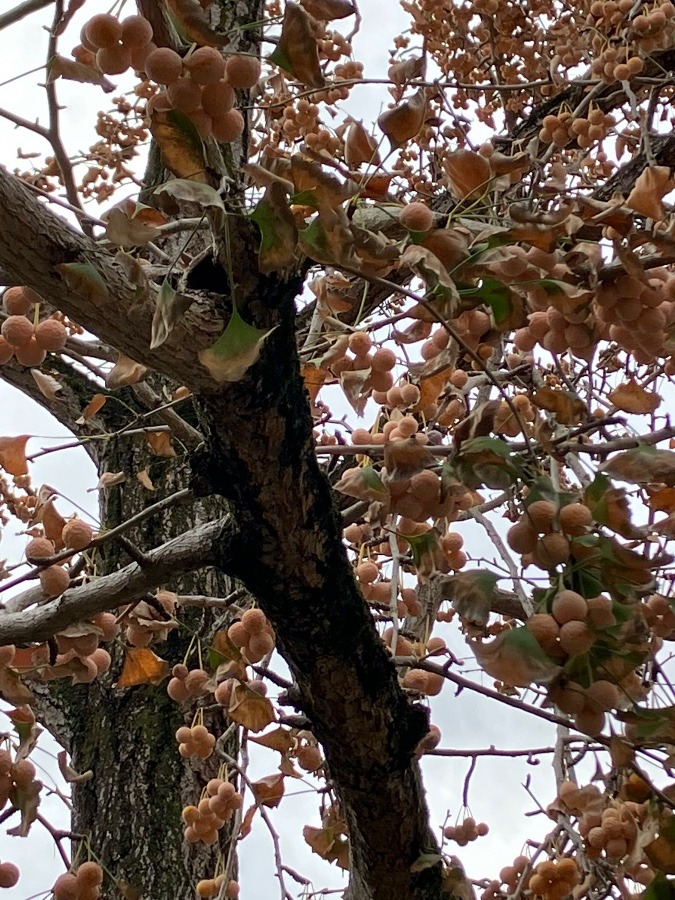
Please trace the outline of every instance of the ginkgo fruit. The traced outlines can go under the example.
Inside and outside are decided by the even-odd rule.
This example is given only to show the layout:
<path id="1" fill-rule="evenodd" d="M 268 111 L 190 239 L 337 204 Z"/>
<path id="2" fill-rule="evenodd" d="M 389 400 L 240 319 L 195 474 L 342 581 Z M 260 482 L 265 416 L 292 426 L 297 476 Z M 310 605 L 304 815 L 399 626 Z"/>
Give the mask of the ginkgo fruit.
<path id="1" fill-rule="evenodd" d="M 115 16 L 103 13 L 94 16 L 88 21 L 84 27 L 84 34 L 94 49 L 113 47 L 121 40 L 123 32 L 121 24 Z"/>
<path id="2" fill-rule="evenodd" d="M 576 592 L 569 590 L 562 590 L 557 593 L 553 600 L 551 610 L 552 614 L 558 623 L 562 625 L 573 620 L 583 621 L 587 618 L 588 608 L 585 598 Z"/>
<path id="3" fill-rule="evenodd" d="M 201 103 L 201 86 L 190 78 L 183 76 L 168 86 L 167 94 L 173 107 L 181 111 L 189 114 L 198 109 Z"/>
<path id="4" fill-rule="evenodd" d="M 151 24 L 147 19 L 140 15 L 131 15 L 121 21 L 121 40 L 123 44 L 131 50 L 139 49 L 147 45 L 152 41 L 153 35 L 153 29 Z"/>
<path id="5" fill-rule="evenodd" d="M 405 227 L 412 231 L 423 232 L 429 231 L 433 226 L 434 221 L 432 212 L 425 203 L 417 202 L 412 202 L 402 209 L 399 218 L 400 223 Z"/>
<path id="6" fill-rule="evenodd" d="M 219 81 L 216 83 L 205 85 L 202 90 L 201 97 L 202 108 L 206 114 L 213 118 L 224 114 L 234 107 L 235 97 L 234 91 L 230 84 L 224 81 Z"/>
<path id="7" fill-rule="evenodd" d="M 20 870 L 14 863 L 7 861 L 0 863 L 0 888 L 9 888 L 13 887 L 18 883 L 20 876 Z"/>
<path id="8" fill-rule="evenodd" d="M 204 46 L 195 50 L 193 54 L 184 60 L 184 66 L 192 80 L 198 85 L 206 85 L 218 83 L 225 73 L 226 66 L 224 58 L 218 50 L 212 47 Z"/>
<path id="9" fill-rule="evenodd" d="M 70 581 L 70 577 L 67 571 L 63 566 L 57 565 L 52 565 L 43 570 L 39 574 L 39 579 L 44 593 L 49 597 L 53 597 L 60 596 L 69 587 Z"/>
<path id="10" fill-rule="evenodd" d="M 212 120 L 212 132 L 215 139 L 222 143 L 229 143 L 235 140 L 243 134 L 245 123 L 243 116 L 239 110 L 233 108 L 220 115 L 214 116 Z"/>
<path id="11" fill-rule="evenodd" d="M 41 365 L 44 361 L 46 357 L 46 351 L 39 347 L 34 337 L 31 337 L 29 341 L 23 345 L 15 347 L 15 356 L 18 362 L 27 367 L 35 367 Z"/>
<path id="12" fill-rule="evenodd" d="M 99 49 L 96 54 L 96 64 L 103 74 L 114 75 L 122 74 L 131 66 L 131 51 L 123 45 L 114 45 Z"/>
<path id="13" fill-rule="evenodd" d="M 66 328 L 61 321 L 51 318 L 39 323 L 35 328 L 34 336 L 38 347 L 46 351 L 53 352 L 57 352 L 65 347 L 68 337 L 68 333 Z"/>
<path id="14" fill-rule="evenodd" d="M 6 339 L 0 335 L 0 365 L 3 365 L 10 361 L 14 355 L 14 347 L 6 341 Z"/>
<path id="15" fill-rule="evenodd" d="M 29 342 L 34 333 L 34 327 L 32 322 L 24 315 L 10 315 L 3 322 L 0 330 L 5 340 L 15 348 L 26 346 Z"/>
<path id="16" fill-rule="evenodd" d="M 75 550 L 82 550 L 87 547 L 93 538 L 93 529 L 89 524 L 80 519 L 73 518 L 64 525 L 61 536 L 65 547 L 71 548 Z"/>
<path id="17" fill-rule="evenodd" d="M 225 76 L 227 80 L 233 88 L 246 90 L 251 88 L 256 84 L 260 77 L 261 71 L 261 65 L 259 60 L 255 57 L 242 54 L 234 54 L 227 57 L 225 68 Z"/>
<path id="18" fill-rule="evenodd" d="M 53 542 L 43 537 L 35 537 L 26 545 L 25 554 L 28 561 L 39 560 L 52 556 L 55 552 L 55 547 Z"/>
<path id="19" fill-rule="evenodd" d="M 159 84 L 170 85 L 177 81 L 183 72 L 183 59 L 173 50 L 166 47 L 161 47 L 151 52 L 147 57 L 145 61 L 145 71 L 148 77 Z"/>
<path id="20" fill-rule="evenodd" d="M 13 286 L 6 289 L 3 295 L 3 306 L 6 312 L 10 315 L 27 315 L 32 309 L 35 303 L 40 302 L 41 299 L 37 293 L 25 286 Z"/>

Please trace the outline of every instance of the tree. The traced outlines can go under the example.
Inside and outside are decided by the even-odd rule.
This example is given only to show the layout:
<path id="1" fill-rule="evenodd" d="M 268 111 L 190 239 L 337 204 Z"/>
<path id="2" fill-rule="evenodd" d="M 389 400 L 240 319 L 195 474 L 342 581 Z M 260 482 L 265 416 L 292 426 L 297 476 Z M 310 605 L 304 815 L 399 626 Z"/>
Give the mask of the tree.
<path id="1" fill-rule="evenodd" d="M 23 523 L 29 541 L 21 569 L 4 568 L 6 602 L 0 616 L 0 687 L 17 733 L 0 752 L 0 797 L 14 834 L 27 834 L 39 813 L 40 786 L 29 758 L 41 722 L 66 750 L 61 766 L 73 789 L 73 872 L 54 886 L 55 897 L 181 897 L 238 895 L 236 847 L 301 769 L 323 779 L 323 821 L 303 834 L 313 851 L 349 870 L 349 900 L 467 897 L 474 891 L 446 842 L 464 846 L 487 831 L 470 818 L 442 827 L 442 846 L 428 812 L 418 761 L 423 754 L 451 752 L 453 738 L 430 724 L 427 700 L 450 682 L 558 725 L 552 831 L 536 852 L 481 884 L 484 899 L 522 893 L 545 897 L 662 896 L 674 890 L 673 789 L 644 765 L 668 771 L 674 701 L 664 665 L 675 628 L 670 576 L 675 458 L 666 404 L 675 367 L 671 211 L 673 136 L 669 134 L 674 5 L 669 2 L 403 2 L 412 31 L 395 39 L 381 115 L 371 129 L 354 117 L 350 103 L 368 73 L 350 56 L 360 17 L 352 0 L 306 0 L 281 4 L 138 0 L 138 14 L 122 19 L 87 8 L 81 42 L 68 56 L 61 49 L 83 3 L 29 1 L 0 16 L 5 29 L 42 7 L 54 6 L 46 63 L 47 124 L 8 108 L 0 116 L 48 141 L 52 153 L 27 171 L 0 169 L 0 270 L 4 291 L 0 376 L 41 404 L 76 435 L 99 470 L 100 528 L 62 515 L 57 490 L 31 484 L 26 435 L 0 435 L 4 514 Z M 97 143 L 76 159 L 60 126 L 62 81 L 83 82 L 83 96 L 109 92 L 128 69 L 135 89 L 97 117 Z M 280 754 L 279 772 L 255 784 L 246 776 L 242 735 Z M 132 162 L 151 138 L 138 200 L 124 200 L 94 219 L 83 200 L 106 201 L 136 177 Z M 575 784 L 575 764 L 590 751 L 602 755 L 602 786 Z M 458 674 L 454 649 L 465 642 L 492 687 Z M 356 429 L 330 411 L 339 390 L 363 422 Z M 463 521 L 474 521 L 483 537 L 463 545 Z M 290 681 L 275 671 L 274 647 L 290 670 Z M 264 696 L 269 683 L 284 691 L 277 705 Z M 6 860 L 0 873 L 9 885 L 18 874 Z M 477 120 L 486 134 L 482 144 L 471 133 Z"/>

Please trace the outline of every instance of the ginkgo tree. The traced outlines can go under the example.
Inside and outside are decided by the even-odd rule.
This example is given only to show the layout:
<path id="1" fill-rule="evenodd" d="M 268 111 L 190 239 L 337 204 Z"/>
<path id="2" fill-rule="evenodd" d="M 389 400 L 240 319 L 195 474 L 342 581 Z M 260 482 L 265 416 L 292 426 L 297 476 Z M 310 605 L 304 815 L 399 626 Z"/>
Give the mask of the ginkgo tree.
<path id="1" fill-rule="evenodd" d="M 0 16 L 6 34 L 39 9 L 52 8 L 46 56 L 26 75 L 44 81 L 44 114 L 2 106 L 0 116 L 45 146 L 0 170 L 1 378 L 41 405 L 74 434 L 97 468 L 100 514 L 95 529 L 67 503 L 67 486 L 34 484 L 30 425 L 2 423 L 0 501 L 4 528 L 25 536 L 23 555 L 0 566 L 0 693 L 9 706 L 0 749 L 0 817 L 17 837 L 50 827 L 65 870 L 44 889 L 58 899 L 239 897 L 238 847 L 255 828 L 270 831 L 282 898 L 318 896 L 283 860 L 269 810 L 284 805 L 288 785 L 301 777 L 315 789 L 320 816 L 294 838 L 348 873 L 350 900 L 537 897 L 671 897 L 675 872 L 675 785 L 670 783 L 675 705 L 667 664 L 675 627 L 670 542 L 675 535 L 675 429 L 667 415 L 675 360 L 672 112 L 675 6 L 668 0 L 453 0 L 401 0 L 410 28 L 393 39 L 387 77 L 366 71 L 352 49 L 363 20 L 354 0 L 118 2 L 109 11 L 93 0 L 28 0 Z M 545 836 L 500 871 L 463 871 L 461 847 L 487 836 L 489 822 L 431 820 L 420 773 L 424 755 L 452 756 L 453 733 L 434 724 L 428 697 L 452 710 L 457 690 L 481 694 L 558 726 Z M 59 831 L 39 812 L 44 789 L 31 758 L 43 727 L 61 744 L 60 771 L 72 790 L 72 831 Z M 74 153 L 58 96 L 66 82 L 78 83 L 81 109 L 90 111 L 92 145 Z M 372 124 L 359 116 L 359 90 L 380 84 L 383 111 Z M 255 781 L 249 774 L 250 753 L 267 754 L 270 774 Z M 20 884 L 20 868 L 2 857 L 0 888 Z M 504 757 L 507 746 L 473 752 Z M 480 674 L 462 675 L 463 656 Z M 593 780 L 579 764 L 595 759 Z"/>

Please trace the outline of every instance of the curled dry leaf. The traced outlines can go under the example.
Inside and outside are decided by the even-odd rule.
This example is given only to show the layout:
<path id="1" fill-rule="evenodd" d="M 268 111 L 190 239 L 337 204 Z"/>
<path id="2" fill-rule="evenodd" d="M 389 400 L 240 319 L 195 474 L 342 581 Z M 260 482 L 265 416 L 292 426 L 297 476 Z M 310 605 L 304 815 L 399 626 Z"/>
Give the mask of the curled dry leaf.
<path id="1" fill-rule="evenodd" d="M 30 368 L 31 375 L 40 391 L 45 398 L 51 401 L 56 401 L 59 399 L 58 395 L 64 388 L 57 379 L 35 368 Z"/>
<path id="2" fill-rule="evenodd" d="M 106 376 L 105 385 L 109 390 L 116 390 L 122 387 L 137 383 L 143 379 L 147 372 L 147 368 L 126 356 L 121 355 L 110 371 Z"/>
<path id="3" fill-rule="evenodd" d="M 334 489 L 340 492 L 357 499 L 382 501 L 387 497 L 388 491 L 373 466 L 352 467 L 345 471 L 339 481 L 335 484 Z"/>
<path id="4" fill-rule="evenodd" d="M 180 321 L 191 304 L 192 300 L 174 289 L 166 276 L 165 276 L 156 295 L 156 303 L 152 321 L 150 349 L 156 349 L 163 344 Z"/>
<path id="5" fill-rule="evenodd" d="M 126 247 L 143 246 L 157 237 L 161 232 L 161 226 L 167 222 L 166 218 L 158 211 L 138 204 L 129 198 L 119 204 L 106 211 L 101 217 L 106 223 L 106 236 L 110 242 L 119 247 Z"/>
<path id="6" fill-rule="evenodd" d="M 609 401 L 623 411 L 634 414 L 652 414 L 659 406 L 662 399 L 656 392 L 648 391 L 636 382 L 634 378 L 630 378 L 608 394 Z"/>
<path id="7" fill-rule="evenodd" d="M 150 491 L 154 491 L 155 489 L 154 485 L 149 475 L 147 467 L 136 474 L 136 480 L 145 488 Z"/>
<path id="8" fill-rule="evenodd" d="M 231 720 L 255 733 L 260 732 L 275 720 L 274 708 L 269 698 L 265 697 L 241 683 L 236 683 L 233 688 L 231 701 L 228 711 L 228 716 Z"/>
<path id="9" fill-rule="evenodd" d="M 96 66 L 78 62 L 73 59 L 56 54 L 49 61 L 47 65 L 47 83 L 51 84 L 59 78 L 82 83 L 87 83 L 101 86 L 104 92 L 109 93 L 115 90 L 115 86 Z"/>
<path id="10" fill-rule="evenodd" d="M 312 26 L 310 17 L 304 9 L 297 4 L 288 0 L 285 7 L 282 29 L 276 48 L 268 60 L 308 87 L 321 88 L 326 84 L 320 65 L 317 42 Z"/>
<path id="11" fill-rule="evenodd" d="M 259 804 L 272 808 L 278 806 L 284 794 L 284 780 L 285 776 L 281 772 L 261 778 L 257 781 L 252 783 L 251 787 L 255 798 Z"/>
<path id="12" fill-rule="evenodd" d="M 390 441 L 384 445 L 384 461 L 387 472 L 387 482 L 394 482 L 409 479 L 426 468 L 435 465 L 435 458 L 432 453 L 416 440 L 414 435 L 404 440 Z"/>
<path id="13" fill-rule="evenodd" d="M 258 329 L 244 321 L 234 303 L 231 317 L 227 327 L 218 340 L 208 348 L 199 352 L 198 356 L 199 360 L 217 382 L 237 382 L 243 379 L 248 369 L 258 360 L 263 344 L 275 329 Z"/>
<path id="14" fill-rule="evenodd" d="M 450 154 L 443 159 L 443 166 L 451 192 L 458 198 L 463 200 L 480 196 L 485 192 L 492 176 L 490 164 L 486 158 L 480 154 L 470 150 L 460 149 Z"/>
<path id="15" fill-rule="evenodd" d="M 378 119 L 378 125 L 390 142 L 392 150 L 398 149 L 418 134 L 425 122 L 427 110 L 427 103 L 426 92 L 424 88 L 420 88 L 411 98 L 382 113 Z"/>
<path id="16" fill-rule="evenodd" d="M 601 466 L 600 470 L 612 478 L 619 480 L 637 484 L 662 483 L 668 486 L 675 486 L 675 452 L 668 450 L 657 449 L 648 445 L 643 445 L 617 454 Z"/>
<path id="17" fill-rule="evenodd" d="M 15 754 L 15 760 L 26 759 L 34 748 L 43 729 L 37 723 L 35 715 L 29 705 L 25 705 L 5 712 L 12 723 L 19 738 L 19 745 Z"/>
<path id="18" fill-rule="evenodd" d="M 103 473 L 100 478 L 95 489 L 101 490 L 102 489 L 106 489 L 122 483 L 126 481 L 126 477 L 125 473 L 120 471 L 116 473 L 108 472 Z"/>
<path id="19" fill-rule="evenodd" d="M 546 684 L 560 671 L 560 667 L 556 665 L 547 657 L 534 636 L 525 626 L 500 633 L 494 640 L 487 643 L 469 640 L 468 642 L 479 664 L 486 673 L 506 684 L 518 687 L 526 687 L 533 683 Z"/>
<path id="20" fill-rule="evenodd" d="M 12 437 L 0 437 L 0 466 L 9 474 L 16 477 L 28 474 L 28 466 L 26 456 L 26 444 L 31 435 L 21 435 Z"/>
<path id="21" fill-rule="evenodd" d="M 80 774 L 67 763 L 67 752 L 63 750 L 59 752 L 57 757 L 59 769 L 62 775 L 67 783 L 80 784 L 85 783 L 93 778 L 94 772 L 90 769 Z"/>
<path id="22" fill-rule="evenodd" d="M 92 303 L 98 304 L 107 298 L 108 290 L 102 277 L 91 263 L 81 263 L 74 262 L 55 265 L 55 269 L 71 291 Z"/>
<path id="23" fill-rule="evenodd" d="M 265 274 L 290 268 L 295 264 L 298 233 L 296 222 L 286 197 L 286 189 L 281 183 L 275 181 L 268 185 L 264 194 L 250 217 L 257 225 L 260 230 L 261 238 L 258 257 L 260 273 Z"/>
<path id="24" fill-rule="evenodd" d="M 410 57 L 393 64 L 388 70 L 388 76 L 394 84 L 405 84 L 410 81 L 419 78 L 424 78 L 426 71 L 426 63 L 424 57 Z"/>
<path id="25" fill-rule="evenodd" d="M 671 177 L 670 168 L 666 166 L 648 166 L 638 177 L 633 188 L 626 201 L 626 205 L 640 214 L 652 219 L 659 221 L 665 218 L 666 211 L 662 201 L 663 197 L 675 187 L 675 183 Z"/>
<path id="26" fill-rule="evenodd" d="M 357 168 L 363 163 L 375 165 L 380 165 L 381 160 L 376 141 L 366 130 L 361 122 L 353 121 L 348 128 L 344 141 L 345 159 L 350 168 Z"/>
<path id="27" fill-rule="evenodd" d="M 171 432 L 167 430 L 158 432 L 150 432 L 146 433 L 146 440 L 152 451 L 156 455 L 169 458 L 174 458 L 177 454 L 171 443 Z"/>

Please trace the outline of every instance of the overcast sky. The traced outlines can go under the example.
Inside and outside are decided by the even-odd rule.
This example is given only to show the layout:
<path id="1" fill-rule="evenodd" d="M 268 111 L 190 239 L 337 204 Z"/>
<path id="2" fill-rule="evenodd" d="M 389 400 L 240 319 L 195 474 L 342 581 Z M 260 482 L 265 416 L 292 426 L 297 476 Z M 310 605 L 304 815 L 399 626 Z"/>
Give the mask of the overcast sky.
<path id="1" fill-rule="evenodd" d="M 533 789 L 544 806 L 554 795 L 548 756 L 541 765 L 532 768 L 521 761 L 480 760 L 471 782 L 470 801 L 473 817 L 489 822 L 492 834 L 459 852 L 471 876 L 495 876 L 501 866 L 511 862 L 527 836 L 541 837 L 551 824 L 542 816 L 527 819 L 513 812 L 535 807 L 522 786 L 529 774 Z M 544 723 L 468 692 L 453 699 L 449 684 L 439 699 L 432 702 L 433 720 L 443 731 L 442 746 L 460 748 L 542 746 L 554 742 L 553 729 Z M 284 862 L 313 879 L 315 889 L 343 884 L 340 873 L 310 853 L 302 838 L 303 824 L 319 825 L 318 801 L 299 784 L 288 783 L 288 794 L 299 794 L 286 800 L 270 814 L 282 838 Z M 0 829 L 0 859 L 14 859 L 22 869 L 22 879 L 16 888 L 2 893 L 9 900 L 23 900 L 48 886 L 62 869 L 48 834 L 36 824 L 28 839 L 10 838 Z M 396 3 L 377 0 L 360 0 L 364 23 L 355 43 L 356 58 L 364 62 L 366 76 L 385 77 L 392 37 L 406 26 L 406 16 Z M 96 494 L 86 492 L 95 482 L 95 473 L 83 450 L 69 450 L 42 458 L 32 469 L 35 484 L 52 483 L 79 505 L 96 514 Z M 42 26 L 50 20 L 50 11 L 33 15 L 0 34 L 0 83 L 43 62 L 47 38 Z M 70 153 L 86 148 L 94 141 L 92 125 L 98 108 L 105 108 L 108 100 L 96 87 L 59 83 L 59 98 L 66 107 L 62 113 L 63 135 Z M 38 436 L 28 445 L 31 452 L 66 434 L 49 415 L 0 382 L 0 435 L 29 432 Z M 271 842 L 261 821 L 241 846 L 242 898 L 271 898 L 278 896 Z M 449 809 L 453 823 L 460 810 L 463 784 L 469 762 L 427 758 L 424 767 L 433 825 L 441 825 Z M 44 75 L 37 73 L 0 88 L 0 105 L 30 119 L 44 113 L 44 91 L 37 85 Z M 16 163 L 14 150 L 39 151 L 45 149 L 40 137 L 18 130 L 0 118 L 0 143 L 4 150 L 1 162 L 9 168 L 28 168 L 30 161 Z M 377 116 L 388 98 L 380 85 L 355 89 L 346 109 L 367 123 Z M 64 54 L 77 42 L 81 24 L 96 12 L 108 11 L 109 3 L 89 0 L 62 41 Z M 251 776 L 255 778 L 276 771 L 277 755 L 265 750 L 253 755 Z M 5 529 L 1 554 L 15 560 L 21 554 L 25 538 L 15 538 Z M 44 799 L 42 813 L 66 826 L 61 803 Z M 57 748 L 44 736 L 39 746 L 53 753 Z M 59 504 L 64 515 L 76 511 L 65 500 Z M 44 751 L 37 751 L 35 763 L 51 761 Z M 131 2 L 126 4 L 125 15 L 133 11 Z M 458 653 L 465 653 L 464 644 L 457 643 Z"/>

